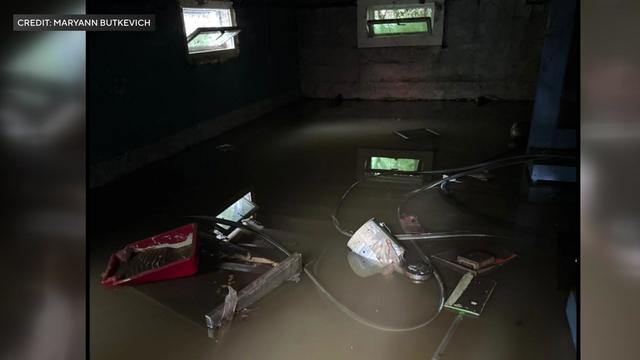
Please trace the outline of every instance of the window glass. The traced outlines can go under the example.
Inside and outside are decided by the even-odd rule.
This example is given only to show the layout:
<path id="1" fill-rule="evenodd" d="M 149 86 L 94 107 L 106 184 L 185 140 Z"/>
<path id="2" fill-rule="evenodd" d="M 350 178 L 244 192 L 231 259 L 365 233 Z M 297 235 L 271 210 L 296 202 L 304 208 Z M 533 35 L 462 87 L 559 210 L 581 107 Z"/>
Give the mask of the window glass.
<path id="1" fill-rule="evenodd" d="M 198 28 L 227 27 L 234 27 L 232 9 L 191 8 L 183 8 L 183 13 L 185 32 L 188 39 Z M 193 53 L 207 51 L 217 51 L 231 49 L 235 49 L 235 41 L 233 36 L 238 33 L 223 33 L 219 31 L 204 32 L 197 35 L 188 43 L 189 53 Z"/>
<path id="2" fill-rule="evenodd" d="M 224 219 L 236 222 L 242 220 L 256 208 L 256 205 L 252 202 L 252 198 L 251 193 L 247 193 L 226 209 L 216 216 L 219 218 Z M 218 225 L 225 229 L 229 229 L 229 226 L 221 224 Z"/>
<path id="3" fill-rule="evenodd" d="M 400 34 L 423 33 L 427 33 L 431 30 L 427 19 L 431 19 L 433 8 L 425 6 L 414 6 L 410 7 L 378 8 L 369 8 L 369 32 L 373 35 L 391 35 Z"/>
<path id="4" fill-rule="evenodd" d="M 371 170 L 390 170 L 405 171 L 409 172 L 418 171 L 419 163 L 418 159 L 401 158 L 379 157 L 371 157 Z"/>

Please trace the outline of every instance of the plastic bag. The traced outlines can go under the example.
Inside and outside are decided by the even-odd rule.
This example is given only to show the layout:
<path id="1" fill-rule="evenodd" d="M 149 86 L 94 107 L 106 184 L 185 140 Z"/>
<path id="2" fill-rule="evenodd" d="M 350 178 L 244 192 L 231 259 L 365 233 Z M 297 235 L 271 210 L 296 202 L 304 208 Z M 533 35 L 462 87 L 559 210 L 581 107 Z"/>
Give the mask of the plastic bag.
<path id="1" fill-rule="evenodd" d="M 383 265 L 403 265 L 405 249 L 399 245 L 393 236 L 387 231 L 374 219 L 370 219 L 356 231 L 347 244 L 350 249 L 357 254 L 366 258 L 377 262 Z"/>

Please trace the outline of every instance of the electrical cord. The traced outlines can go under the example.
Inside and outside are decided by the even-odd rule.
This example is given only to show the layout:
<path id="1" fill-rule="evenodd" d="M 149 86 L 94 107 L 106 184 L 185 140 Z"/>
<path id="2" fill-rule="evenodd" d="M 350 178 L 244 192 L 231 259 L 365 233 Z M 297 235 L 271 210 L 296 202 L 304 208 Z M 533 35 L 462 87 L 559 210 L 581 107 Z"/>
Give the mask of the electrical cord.
<path id="1" fill-rule="evenodd" d="M 211 216 L 205 216 L 191 215 L 186 217 L 194 219 L 208 221 L 216 224 L 220 224 L 234 227 L 243 229 L 253 233 L 257 235 L 261 238 L 266 241 L 279 250 L 288 257 L 292 254 L 281 245 L 265 233 L 243 224 L 240 222 L 236 222 Z"/>
<path id="2" fill-rule="evenodd" d="M 444 283 L 437 269 L 432 264 L 433 273 L 434 277 L 438 283 L 439 295 L 438 307 L 435 313 L 428 319 L 421 323 L 414 326 L 401 328 L 382 325 L 366 319 L 356 313 L 350 309 L 333 296 L 319 281 L 308 268 L 311 262 L 303 267 L 304 271 L 314 284 L 336 307 L 354 320 L 362 324 L 380 331 L 393 332 L 406 332 L 413 331 L 426 326 L 436 319 L 443 310 L 446 294 Z M 423 252 L 416 242 L 416 240 L 428 240 L 461 237 L 481 237 L 510 238 L 501 236 L 479 233 L 453 232 L 445 232 L 441 233 L 405 234 L 395 235 L 399 241 L 410 241 L 424 262 L 432 265 L 431 258 Z M 313 265 L 317 266 L 319 260 Z"/>
<path id="3" fill-rule="evenodd" d="M 396 215 L 400 220 L 402 213 L 402 207 L 413 197 L 427 190 L 439 187 L 444 187 L 449 182 L 459 178 L 494 169 L 499 168 L 517 165 L 529 162 L 533 160 L 546 159 L 552 158 L 564 160 L 575 159 L 575 157 L 550 155 L 539 155 L 542 157 L 537 156 L 533 158 L 517 158 L 515 157 L 499 159 L 479 167 L 477 167 L 451 175 L 433 182 L 427 185 L 414 190 L 406 194 L 403 198 L 397 208 Z"/>
<path id="4" fill-rule="evenodd" d="M 439 274 L 434 270 L 434 276 L 437 280 L 440 294 L 440 296 L 437 310 L 430 318 L 423 322 L 414 326 L 406 327 L 392 327 L 384 325 L 368 320 L 354 312 L 338 300 L 327 290 L 323 286 L 307 267 L 309 264 L 304 267 L 304 271 L 318 289 L 341 311 L 354 320 L 366 326 L 380 331 L 393 332 L 406 332 L 413 331 L 428 325 L 429 324 L 438 317 L 442 310 L 444 305 L 445 291 L 444 284 Z"/>
<path id="5" fill-rule="evenodd" d="M 528 159 L 533 160 L 556 159 L 572 159 L 575 157 L 561 155 L 545 154 L 523 154 L 521 155 L 515 155 L 486 161 L 479 163 L 461 167 L 436 170 L 410 171 L 384 170 L 384 173 L 414 175 L 432 175 L 454 173 L 491 165 L 496 162 L 519 160 L 524 160 Z"/>
<path id="6" fill-rule="evenodd" d="M 336 207 L 332 215 L 331 216 L 333 224 L 337 231 L 343 235 L 347 237 L 351 237 L 353 235 L 353 231 L 347 231 L 342 228 L 338 219 L 338 214 L 343 203 L 347 197 L 356 186 L 360 184 L 361 180 L 358 180 L 351 185 L 343 194 Z M 379 176 L 378 174 L 373 176 Z"/>
<path id="7" fill-rule="evenodd" d="M 397 171 L 392 170 L 374 174 L 373 177 L 390 174 L 395 175 L 418 175 L 457 174 L 427 185 L 428 187 L 432 185 L 437 186 L 460 177 L 456 175 L 471 171 L 469 173 L 461 176 L 466 176 L 477 172 L 481 172 L 494 168 L 511 165 L 511 161 L 519 164 L 535 160 L 554 159 L 574 159 L 574 157 L 545 154 L 525 154 L 506 157 L 462 167 L 446 169 L 411 172 Z M 338 215 L 343 203 L 350 194 L 363 180 L 358 180 L 348 187 L 340 199 L 332 215 L 332 222 L 337 231 L 347 237 L 353 236 L 353 231 L 342 228 Z M 399 218 L 401 214 L 401 206 L 409 200 L 415 190 L 405 195 L 405 200 L 397 207 L 397 214 Z M 426 187 L 416 189 L 421 192 L 426 190 Z"/>
<path id="8" fill-rule="evenodd" d="M 462 177 L 472 175 L 481 172 L 498 168 L 521 164 L 536 160 L 555 158 L 566 160 L 567 159 L 576 159 L 572 157 L 549 155 L 534 155 L 536 156 L 518 157 L 514 157 L 499 159 L 489 162 L 482 163 L 481 166 L 470 166 L 460 172 L 455 171 L 445 172 L 446 173 L 451 173 L 456 172 L 456 173 L 417 189 L 410 192 L 406 195 L 412 195 L 440 185 Z"/>
<path id="9" fill-rule="evenodd" d="M 397 234 L 393 236 L 399 241 L 406 241 L 427 240 L 447 239 L 451 238 L 470 237 L 487 237 L 503 239 L 513 239 L 506 236 L 482 233 L 475 233 L 463 231 L 453 231 L 451 232 L 424 233 L 410 234 Z"/>
<path id="10" fill-rule="evenodd" d="M 433 266 L 429 256 L 425 254 L 415 240 L 428 240 L 461 237 L 501 237 L 489 234 L 460 232 L 448 232 L 444 233 L 400 234 L 394 236 L 400 241 L 409 241 L 414 247 L 424 262 L 431 266 L 440 291 L 439 307 L 432 317 L 424 322 L 413 327 L 405 328 L 391 328 L 374 323 L 356 314 L 330 294 L 305 266 L 304 271 L 319 289 L 323 293 L 342 311 L 353 319 L 367 326 L 383 331 L 412 331 L 427 325 L 433 321 L 442 311 L 446 295 L 443 281 L 437 269 Z M 398 205 L 397 214 L 399 220 L 401 215 L 401 207 L 412 197 L 426 190 L 440 186 L 443 190 L 447 183 L 460 177 L 466 176 L 496 168 L 525 163 L 534 160 L 557 158 L 568 158 L 563 156 L 547 155 L 522 155 L 503 158 L 463 167 L 439 170 L 414 172 L 408 174 L 440 174 L 455 173 L 455 174 L 439 180 L 405 194 L 405 199 Z M 338 218 L 339 212 L 343 203 L 351 192 L 360 184 L 361 180 L 354 183 L 344 192 L 331 216 L 334 227 L 344 236 L 351 237 L 354 232 L 343 229 Z M 383 174 L 407 174 L 407 172 L 388 171 Z M 381 176 L 381 172 L 373 176 Z"/>

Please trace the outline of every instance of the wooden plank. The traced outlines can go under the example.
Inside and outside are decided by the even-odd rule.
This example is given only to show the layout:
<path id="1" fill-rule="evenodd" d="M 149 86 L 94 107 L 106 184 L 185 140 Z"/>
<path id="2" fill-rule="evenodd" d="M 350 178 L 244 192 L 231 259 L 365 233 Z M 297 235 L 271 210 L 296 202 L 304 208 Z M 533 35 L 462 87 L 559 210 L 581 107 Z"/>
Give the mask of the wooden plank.
<path id="1" fill-rule="evenodd" d="M 263 274 L 267 272 L 273 268 L 273 266 L 261 264 L 249 263 L 226 262 L 218 263 L 218 268 L 220 269 L 237 272 L 245 272 L 250 273 Z"/>
<path id="2" fill-rule="evenodd" d="M 241 310 L 253 304 L 287 280 L 297 280 L 302 269 L 301 264 L 302 255 L 298 253 L 294 253 L 244 288 L 238 292 L 238 302 L 236 306 L 236 311 Z M 206 324 L 208 328 L 214 328 L 220 326 L 220 322 L 225 304 L 221 304 L 213 310 L 205 315 Z"/>

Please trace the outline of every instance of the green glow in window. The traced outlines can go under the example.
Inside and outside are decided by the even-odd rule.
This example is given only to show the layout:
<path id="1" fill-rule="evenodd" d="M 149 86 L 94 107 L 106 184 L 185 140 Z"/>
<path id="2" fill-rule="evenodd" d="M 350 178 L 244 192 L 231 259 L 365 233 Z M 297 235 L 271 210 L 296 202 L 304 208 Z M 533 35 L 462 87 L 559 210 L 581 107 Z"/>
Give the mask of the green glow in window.
<path id="1" fill-rule="evenodd" d="M 371 170 L 391 170 L 404 171 L 411 172 L 418 171 L 419 161 L 418 159 L 401 158 L 379 157 L 371 157 Z"/>
<path id="2" fill-rule="evenodd" d="M 377 35 L 394 34 L 419 33 L 424 33 L 428 32 L 428 26 L 426 22 L 407 23 L 401 22 L 389 24 L 373 24 L 371 26 L 373 34 Z"/>
<path id="3" fill-rule="evenodd" d="M 433 14 L 433 8 L 423 5 L 407 5 L 405 6 L 394 7 L 376 6 L 368 9 L 368 27 L 370 35 L 393 35 L 423 33 L 431 33 L 430 24 Z"/>

